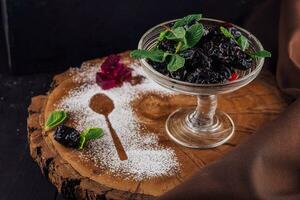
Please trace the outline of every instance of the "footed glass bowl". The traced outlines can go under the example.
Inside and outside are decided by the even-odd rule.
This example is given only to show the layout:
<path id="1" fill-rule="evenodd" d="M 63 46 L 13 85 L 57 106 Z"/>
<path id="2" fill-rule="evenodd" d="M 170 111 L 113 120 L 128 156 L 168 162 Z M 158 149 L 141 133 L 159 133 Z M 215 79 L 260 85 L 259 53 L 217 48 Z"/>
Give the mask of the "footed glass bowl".
<path id="1" fill-rule="evenodd" d="M 195 84 L 170 78 L 158 72 L 144 59 L 140 60 L 144 70 L 148 77 L 164 87 L 177 92 L 197 96 L 197 107 L 195 108 L 188 107 L 179 109 L 170 114 L 166 122 L 166 132 L 172 140 L 181 145 L 192 148 L 201 148 L 203 149 L 216 147 L 226 142 L 233 136 L 235 128 L 233 121 L 228 114 L 217 109 L 217 95 L 234 91 L 246 85 L 256 78 L 262 68 L 264 62 L 264 58 L 257 58 L 251 68 L 245 71 L 238 70 L 238 79 L 224 83 L 212 84 Z M 174 20 L 162 23 L 152 28 L 145 33 L 140 40 L 138 45 L 138 49 L 150 50 L 157 44 L 157 40 L 160 32 L 164 30 L 164 26 L 176 21 Z M 259 51 L 264 49 L 256 37 L 244 29 L 235 25 L 232 25 L 235 27 L 247 38 L 250 44 L 250 51 Z M 224 21 L 206 18 L 202 18 L 201 22 L 204 26 L 217 25 L 221 25 L 225 23 Z"/>

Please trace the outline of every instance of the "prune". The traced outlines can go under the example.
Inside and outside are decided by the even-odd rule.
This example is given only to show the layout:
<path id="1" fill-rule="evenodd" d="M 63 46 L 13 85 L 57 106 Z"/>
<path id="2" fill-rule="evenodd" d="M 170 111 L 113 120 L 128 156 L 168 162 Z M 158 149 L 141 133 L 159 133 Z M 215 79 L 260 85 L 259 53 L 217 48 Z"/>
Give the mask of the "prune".
<path id="1" fill-rule="evenodd" d="M 155 62 L 151 60 L 147 60 L 148 63 L 157 71 L 165 75 L 169 76 L 169 70 L 168 72 L 166 65 L 167 67 L 167 63 L 163 62 L 165 63 Z"/>
<path id="2" fill-rule="evenodd" d="M 211 67 L 212 59 L 205 55 L 200 48 L 196 47 L 194 47 L 189 49 L 188 49 L 181 52 L 180 55 L 181 56 L 185 58 L 185 65 L 188 66 L 187 69 L 189 71 L 193 70 L 197 68 L 203 68 L 210 69 Z"/>
<path id="3" fill-rule="evenodd" d="M 75 148 L 79 147 L 80 141 L 80 134 L 76 129 L 63 125 L 59 125 L 61 126 L 58 126 L 54 134 L 54 139 L 61 144 L 67 147 Z"/>
<path id="4" fill-rule="evenodd" d="M 171 72 L 170 71 L 170 75 L 169 76 L 174 79 L 181 80 L 185 80 L 189 72 L 188 72 L 186 68 L 183 68 L 179 69 L 177 71 Z"/>
<path id="5" fill-rule="evenodd" d="M 163 51 L 166 51 L 172 53 L 174 53 L 176 50 L 176 44 L 177 44 L 176 42 L 172 40 L 168 40 L 164 39 L 165 40 L 160 41 L 157 47 L 159 47 L 157 48 Z"/>
<path id="6" fill-rule="evenodd" d="M 214 67 L 212 69 L 204 68 L 198 68 L 193 72 L 188 75 L 186 81 L 193 83 L 206 84 L 221 83 L 226 81 L 231 75 L 231 69 L 228 68 L 224 66 L 218 66 L 218 68 Z"/>

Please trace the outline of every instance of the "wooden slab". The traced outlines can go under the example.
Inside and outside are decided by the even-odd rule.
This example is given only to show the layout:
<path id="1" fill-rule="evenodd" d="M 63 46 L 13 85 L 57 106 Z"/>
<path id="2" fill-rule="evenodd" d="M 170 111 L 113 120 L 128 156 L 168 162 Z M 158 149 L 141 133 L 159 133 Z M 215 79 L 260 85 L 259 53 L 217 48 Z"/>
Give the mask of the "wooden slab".
<path id="1" fill-rule="evenodd" d="M 29 113 L 28 122 L 28 139 L 31 155 L 40 167 L 43 173 L 58 189 L 66 199 L 152 199 L 171 189 L 182 182 L 209 163 L 219 158 L 240 143 L 250 135 L 255 133 L 260 126 L 275 118 L 287 105 L 285 100 L 277 88 L 274 78 L 270 73 L 265 71 L 253 82 L 247 86 L 235 92 L 219 96 L 219 108 L 228 113 L 234 120 L 236 127 L 236 131 L 234 137 L 228 142 L 217 148 L 206 150 L 198 150 L 182 147 L 170 141 L 164 132 L 164 122 L 169 113 L 178 107 L 190 105 L 195 105 L 195 98 L 183 95 L 178 95 L 174 97 L 160 97 L 154 94 L 149 94 L 140 97 L 132 102 L 133 107 L 138 117 L 139 122 L 144 124 L 146 127 L 159 135 L 161 143 L 174 149 L 181 165 L 181 170 L 176 176 L 170 177 L 160 177 L 148 180 L 140 181 L 127 180 L 105 174 L 99 173 L 94 166 L 85 165 L 78 159 L 78 155 L 71 150 L 63 147 L 53 140 L 51 132 L 45 133 L 42 130 L 44 119 L 54 108 L 53 103 L 59 95 L 57 91 L 61 91 L 63 87 L 65 92 L 79 85 L 73 83 L 71 78 L 72 74 L 70 70 L 54 77 L 52 87 L 48 95 L 43 95 L 32 98 L 32 102 L 28 109 Z M 120 54 L 123 62 L 128 64 L 133 62 L 129 57 L 127 52 Z M 96 59 L 85 63 L 86 66 L 102 62 L 102 59 Z"/>

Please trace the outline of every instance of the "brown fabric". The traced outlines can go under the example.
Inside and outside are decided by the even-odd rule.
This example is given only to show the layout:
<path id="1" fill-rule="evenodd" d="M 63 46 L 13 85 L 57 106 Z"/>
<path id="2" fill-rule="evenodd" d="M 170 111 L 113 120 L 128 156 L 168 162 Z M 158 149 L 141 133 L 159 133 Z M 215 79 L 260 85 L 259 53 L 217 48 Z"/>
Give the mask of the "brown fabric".
<path id="1" fill-rule="evenodd" d="M 206 200 L 232 199 L 287 200 L 300 200 L 300 97 L 294 103 L 274 121 L 267 124 L 254 135 L 238 147 L 221 159 L 206 167 L 181 185 L 159 198 L 159 200 L 172 200 L 176 199 L 193 200 L 205 199 Z M 277 72 L 276 76 L 280 87 L 283 91 L 295 98 L 300 96 L 300 0 L 282 0 L 281 5 L 279 25 L 279 46 Z M 269 15 L 259 11 L 258 15 Z M 268 1 L 269 5 L 277 1 Z M 265 27 L 263 31 L 269 31 Z M 272 37 L 271 31 L 269 36 Z"/>
<path id="2" fill-rule="evenodd" d="M 280 25 L 279 36 L 279 55 L 277 71 L 277 80 L 279 85 L 283 91 L 290 95 L 294 97 L 300 97 L 300 0 L 282 0 L 281 13 L 279 25 Z"/>

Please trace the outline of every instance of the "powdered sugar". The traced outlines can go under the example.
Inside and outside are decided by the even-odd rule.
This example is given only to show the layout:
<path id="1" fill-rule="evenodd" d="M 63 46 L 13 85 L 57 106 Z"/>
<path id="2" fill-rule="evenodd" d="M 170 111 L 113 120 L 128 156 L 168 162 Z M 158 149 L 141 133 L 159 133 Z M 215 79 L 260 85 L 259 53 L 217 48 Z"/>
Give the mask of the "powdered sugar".
<path id="1" fill-rule="evenodd" d="M 82 155 L 82 159 L 92 159 L 98 167 L 108 169 L 109 173 L 116 176 L 120 174 L 125 175 L 128 179 L 141 180 L 161 176 L 171 176 L 179 170 L 179 165 L 174 151 L 170 148 L 159 145 L 159 137 L 154 133 L 140 134 L 141 127 L 136 121 L 135 115 L 129 103 L 140 94 L 144 92 L 154 92 L 166 95 L 171 95 L 171 92 L 163 88 L 149 79 L 144 79 L 142 83 L 134 86 L 129 83 L 124 83 L 122 87 L 106 90 L 102 90 L 95 82 L 95 74 L 99 66 L 87 66 L 84 70 L 75 72 L 73 78 L 75 82 L 84 83 L 79 87 L 70 91 L 68 95 L 59 103 L 58 108 L 67 111 L 74 122 L 75 128 L 80 131 L 90 127 L 99 127 L 103 128 L 105 133 L 103 138 L 89 143 L 86 150 Z M 97 93 L 105 94 L 114 101 L 115 108 L 109 116 L 109 120 L 119 137 L 128 156 L 128 160 L 122 161 L 119 158 L 107 126 L 104 116 L 93 111 L 89 106 L 90 99 Z M 133 70 L 133 76 L 138 75 L 144 75 L 141 67 L 132 65 Z"/>

